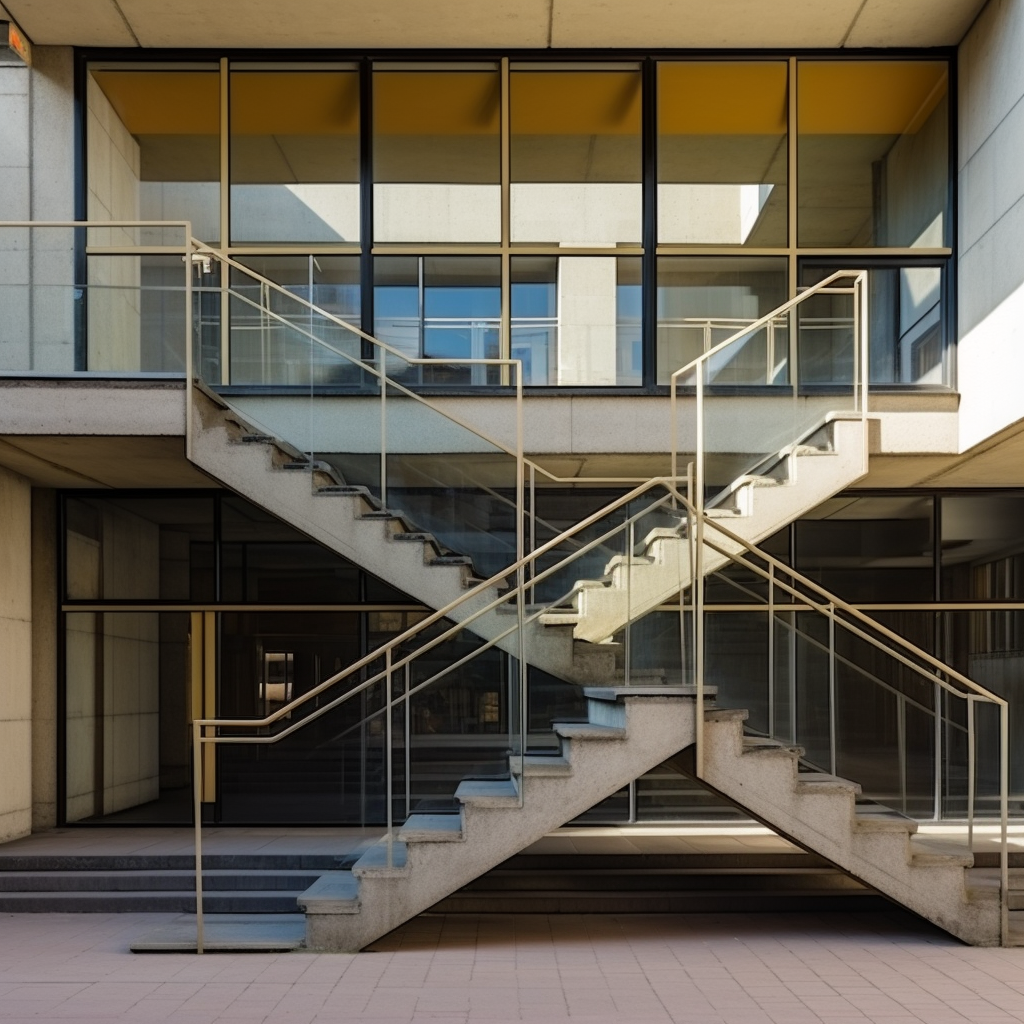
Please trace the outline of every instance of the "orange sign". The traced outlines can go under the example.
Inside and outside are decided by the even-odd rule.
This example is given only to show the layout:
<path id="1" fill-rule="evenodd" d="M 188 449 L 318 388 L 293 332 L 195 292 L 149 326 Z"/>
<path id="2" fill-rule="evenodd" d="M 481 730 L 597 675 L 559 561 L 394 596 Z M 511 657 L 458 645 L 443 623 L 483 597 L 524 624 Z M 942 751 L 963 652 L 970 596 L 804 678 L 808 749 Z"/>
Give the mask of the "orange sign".
<path id="1" fill-rule="evenodd" d="M 12 21 L 8 25 L 8 47 L 21 58 L 27 65 L 31 65 L 31 46 L 28 40 L 17 26 Z"/>

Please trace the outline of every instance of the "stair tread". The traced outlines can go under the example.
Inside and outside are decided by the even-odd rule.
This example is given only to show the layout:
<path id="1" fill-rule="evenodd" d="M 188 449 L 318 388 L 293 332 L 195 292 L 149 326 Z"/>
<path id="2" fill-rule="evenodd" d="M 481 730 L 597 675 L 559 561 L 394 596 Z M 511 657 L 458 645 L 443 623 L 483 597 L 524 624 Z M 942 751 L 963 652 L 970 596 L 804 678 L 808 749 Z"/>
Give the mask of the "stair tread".
<path id="1" fill-rule="evenodd" d="M 857 829 L 861 831 L 890 831 L 897 832 L 904 831 L 911 835 L 919 829 L 917 822 L 900 812 L 882 805 L 868 802 L 855 804 L 855 824 Z"/>
<path id="2" fill-rule="evenodd" d="M 461 816 L 457 814 L 412 814 L 398 832 L 398 838 L 403 842 L 455 842 L 464 840 Z"/>
<path id="3" fill-rule="evenodd" d="M 368 848 L 356 862 L 350 872 L 356 877 L 367 874 L 405 873 L 407 869 L 407 851 L 405 843 L 398 840 L 389 843 L 386 836 Z"/>
<path id="4" fill-rule="evenodd" d="M 564 757 L 553 755 L 528 755 L 524 758 L 511 758 L 512 770 L 528 776 L 545 776 L 568 775 L 572 773 L 572 766 Z"/>
<path id="5" fill-rule="evenodd" d="M 808 772 L 801 772 L 798 776 L 797 785 L 806 788 L 827 788 L 846 789 L 859 795 L 862 791 L 861 785 L 851 780 L 838 776 L 824 773 Z"/>
<path id="6" fill-rule="evenodd" d="M 581 723 L 554 723 L 553 728 L 557 735 L 566 739 L 616 740 L 625 739 L 626 735 L 626 729 L 619 727 L 599 725 L 586 722 Z"/>
<path id="7" fill-rule="evenodd" d="M 510 780 L 463 780 L 456 789 L 455 798 L 462 803 L 474 803 L 483 806 L 502 806 L 510 804 L 519 805 L 519 793 L 514 783 Z"/>
<path id="8" fill-rule="evenodd" d="M 326 872 L 296 898 L 299 908 L 308 912 L 322 913 L 329 910 L 338 913 L 356 913 L 359 908 L 359 881 L 352 871 Z"/>
<path id="9" fill-rule="evenodd" d="M 938 864 L 957 864 L 967 867 L 973 867 L 974 858 L 972 854 L 966 850 L 963 844 L 928 836 L 917 835 L 910 836 L 910 841 L 913 860 L 918 863 L 923 864 L 931 863 Z"/>

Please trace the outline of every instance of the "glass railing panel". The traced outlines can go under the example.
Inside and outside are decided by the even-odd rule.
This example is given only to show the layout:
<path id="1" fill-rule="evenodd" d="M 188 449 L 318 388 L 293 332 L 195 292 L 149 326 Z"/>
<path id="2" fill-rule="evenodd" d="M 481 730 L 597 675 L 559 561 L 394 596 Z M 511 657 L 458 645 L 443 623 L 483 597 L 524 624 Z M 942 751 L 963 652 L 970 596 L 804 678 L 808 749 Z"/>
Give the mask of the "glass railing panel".
<path id="1" fill-rule="evenodd" d="M 1024 610 L 1012 608 L 985 609 L 946 611 L 940 613 L 941 659 L 995 693 L 1010 700 L 1008 722 L 1010 751 L 1019 749 L 1024 735 L 1024 709 L 1014 700 L 1015 684 L 1024 663 Z M 953 706 L 946 711 L 943 748 L 946 783 L 943 798 L 943 814 L 961 817 L 966 811 L 966 786 L 968 759 L 966 732 L 967 716 L 965 707 Z M 998 814 L 999 778 L 998 774 L 999 722 L 991 708 L 978 703 L 975 712 L 978 731 L 976 759 L 977 776 L 976 805 L 978 814 Z M 1024 804 L 1024 767 L 1018 758 L 1011 758 L 1009 765 L 1009 794 L 1011 815 L 1020 814 Z"/>
<path id="2" fill-rule="evenodd" d="M 148 229 L 114 225 L 99 227 L 44 227 L 20 228 L 0 226 L 0 316 L 5 326 L 5 342 L 0 358 L 0 372 L 60 374 L 86 373 L 145 375 L 183 373 L 185 368 L 188 270 L 183 226 Z M 135 252 L 145 238 L 148 245 L 166 245 L 167 253 Z"/>
<path id="3" fill-rule="evenodd" d="M 860 316 L 859 278 L 852 272 L 798 299 L 789 307 L 738 329 L 725 340 L 714 344 L 714 332 L 706 325 L 701 341 L 704 351 L 692 362 L 674 373 L 672 379 L 678 405 L 674 444 L 677 473 L 692 462 L 705 507 L 742 509 L 744 502 L 742 478 L 749 475 L 789 477 L 787 453 L 795 444 L 808 444 L 828 451 L 831 441 L 830 414 L 859 411 L 864 397 L 859 387 L 866 370 L 866 332 Z M 765 390 L 748 400 L 744 417 L 735 416 L 735 390 L 754 387 Z M 791 365 L 792 331 L 796 330 L 797 366 Z"/>
<path id="4" fill-rule="evenodd" d="M 747 731 L 801 747 L 804 769 L 836 774 L 861 785 L 861 802 L 874 802 L 917 819 L 967 812 L 968 772 L 968 714 L 966 696 L 974 692 L 967 683 L 931 660 L 937 636 L 935 615 L 926 611 L 887 611 L 871 619 L 841 605 L 828 593 L 762 553 L 736 547 L 731 567 L 710 577 L 704 627 L 706 682 L 718 687 L 718 704 L 749 709 Z M 987 738 L 979 727 L 975 737 L 985 768 L 978 762 L 977 798 L 995 807 L 998 795 L 998 709 L 981 694 L 975 703 L 989 718 Z M 707 547 L 722 557 L 726 527 L 706 522 Z M 947 628 L 951 636 L 968 635 L 953 622 Z"/>

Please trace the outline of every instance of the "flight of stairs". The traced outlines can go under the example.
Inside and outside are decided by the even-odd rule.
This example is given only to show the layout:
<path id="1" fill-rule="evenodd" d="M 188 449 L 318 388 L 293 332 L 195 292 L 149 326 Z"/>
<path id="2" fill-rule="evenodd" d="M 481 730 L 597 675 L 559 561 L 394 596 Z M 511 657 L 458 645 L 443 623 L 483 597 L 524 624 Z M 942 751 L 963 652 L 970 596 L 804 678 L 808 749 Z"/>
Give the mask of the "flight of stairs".
<path id="1" fill-rule="evenodd" d="M 744 735 L 745 710 L 706 710 L 703 782 L 804 849 L 812 850 L 862 882 L 970 944 L 985 946 L 1000 943 L 1000 909 L 997 890 L 971 874 L 975 858 L 963 847 L 917 836 L 916 821 L 876 805 L 865 808 L 856 802 L 861 788 L 854 782 L 826 774 L 800 771 L 801 748 Z"/>
<path id="2" fill-rule="evenodd" d="M 73 855 L 5 854 L 0 861 L 0 912 L 16 913 L 151 912 L 195 913 L 195 861 L 191 855 L 176 854 L 154 855 Z M 237 854 L 210 854 L 204 861 L 204 909 L 211 914 L 296 914 L 298 896 L 328 870 L 336 869 L 355 859 L 313 854 Z"/>

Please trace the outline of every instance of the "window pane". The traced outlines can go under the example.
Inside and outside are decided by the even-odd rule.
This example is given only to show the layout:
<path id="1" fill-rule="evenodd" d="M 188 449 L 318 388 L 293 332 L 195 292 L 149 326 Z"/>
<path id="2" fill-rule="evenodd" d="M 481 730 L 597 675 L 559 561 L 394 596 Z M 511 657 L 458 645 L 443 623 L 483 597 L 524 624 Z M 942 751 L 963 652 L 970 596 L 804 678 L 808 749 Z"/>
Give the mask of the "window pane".
<path id="1" fill-rule="evenodd" d="M 501 227 L 500 150 L 500 78 L 497 68 L 480 70 L 477 65 L 471 70 L 374 71 L 374 230 L 376 242 L 470 243 L 499 242 Z"/>
<path id="2" fill-rule="evenodd" d="M 231 380 L 235 383 L 290 384 L 355 382 L 359 374 L 356 365 L 361 353 L 360 337 L 325 315 L 312 316 L 306 302 L 310 302 L 337 318 L 358 328 L 360 319 L 360 272 L 358 256 L 273 256 L 240 257 L 239 261 L 259 275 L 283 286 L 288 294 L 273 291 L 241 271 L 232 271 L 231 322 Z"/>
<path id="3" fill-rule="evenodd" d="M 658 65 L 658 236 L 660 242 L 725 245 L 784 246 L 787 238 L 787 67 L 785 63 L 691 62 Z"/>
<path id="4" fill-rule="evenodd" d="M 522 243 L 557 243 L 576 246 L 634 244 L 641 242 L 641 76 L 639 70 L 612 69 L 577 71 L 512 70 L 511 79 L 511 241 Z"/>
<path id="5" fill-rule="evenodd" d="M 934 266 L 872 268 L 868 274 L 868 310 L 870 330 L 869 374 L 871 383 L 946 384 L 944 352 L 946 334 L 941 305 L 943 268 Z M 853 299 L 847 295 L 825 295 L 810 297 L 800 308 L 800 380 L 805 383 L 848 383 L 852 379 L 853 341 Z M 817 283 L 841 268 L 835 264 L 803 267 L 800 276 L 802 286 Z"/>
<path id="6" fill-rule="evenodd" d="M 848 61 L 844 62 L 801 62 L 799 67 L 798 106 L 799 245 L 812 247 L 841 246 L 939 247 L 950 244 L 947 220 L 949 143 L 948 136 L 948 68 L 945 62 Z"/>
<path id="7" fill-rule="evenodd" d="M 359 242 L 359 73 L 340 70 L 307 72 L 233 72 L 231 78 L 231 233 L 233 242 Z"/>
<path id="8" fill-rule="evenodd" d="M 941 522 L 942 576 L 942 601 L 1024 601 L 1024 497 L 1019 494 L 976 494 L 943 497 Z M 986 650 L 995 642 L 1000 650 L 1024 648 L 1024 635 L 1012 624 L 1018 621 L 1020 613 L 992 612 L 986 624 L 987 629 Z"/>
<path id="9" fill-rule="evenodd" d="M 672 373 L 785 302 L 787 293 L 787 267 L 785 258 L 739 258 L 661 257 L 658 261 L 658 382 L 666 385 Z M 756 334 L 739 350 L 729 374 L 732 383 L 771 384 L 787 383 L 788 329 L 784 321 Z"/>
<path id="10" fill-rule="evenodd" d="M 933 544 L 933 501 L 930 497 L 898 496 L 889 497 L 835 498 L 825 502 L 795 524 L 795 568 L 848 602 L 878 601 L 881 594 L 886 601 L 929 601 L 934 599 Z"/>
<path id="11" fill-rule="evenodd" d="M 396 358 L 389 360 L 388 374 L 398 379 L 427 384 L 471 385 L 500 383 L 499 367 L 459 365 L 458 360 L 499 358 L 500 348 L 501 276 L 500 257 L 455 257 L 380 257 L 375 260 L 375 335 L 410 358 L 451 359 L 453 363 L 411 368 Z"/>
<path id="12" fill-rule="evenodd" d="M 641 260 L 636 257 L 513 257 L 511 261 L 512 358 L 523 360 L 524 383 L 534 385 L 593 386 L 638 385 L 642 382 L 641 323 Z"/>
<path id="13" fill-rule="evenodd" d="M 90 220 L 191 220 L 194 236 L 214 245 L 219 241 L 219 75 L 217 71 L 121 71 L 96 70 L 87 78 L 88 214 Z M 158 244 L 168 244 L 165 237 L 152 239 Z"/>
<path id="14" fill-rule="evenodd" d="M 209 555 L 212 548 L 214 511 L 212 499 L 161 496 L 156 498 L 68 498 L 65 507 L 65 564 L 66 598 L 72 600 L 211 600 L 214 594 Z"/>

